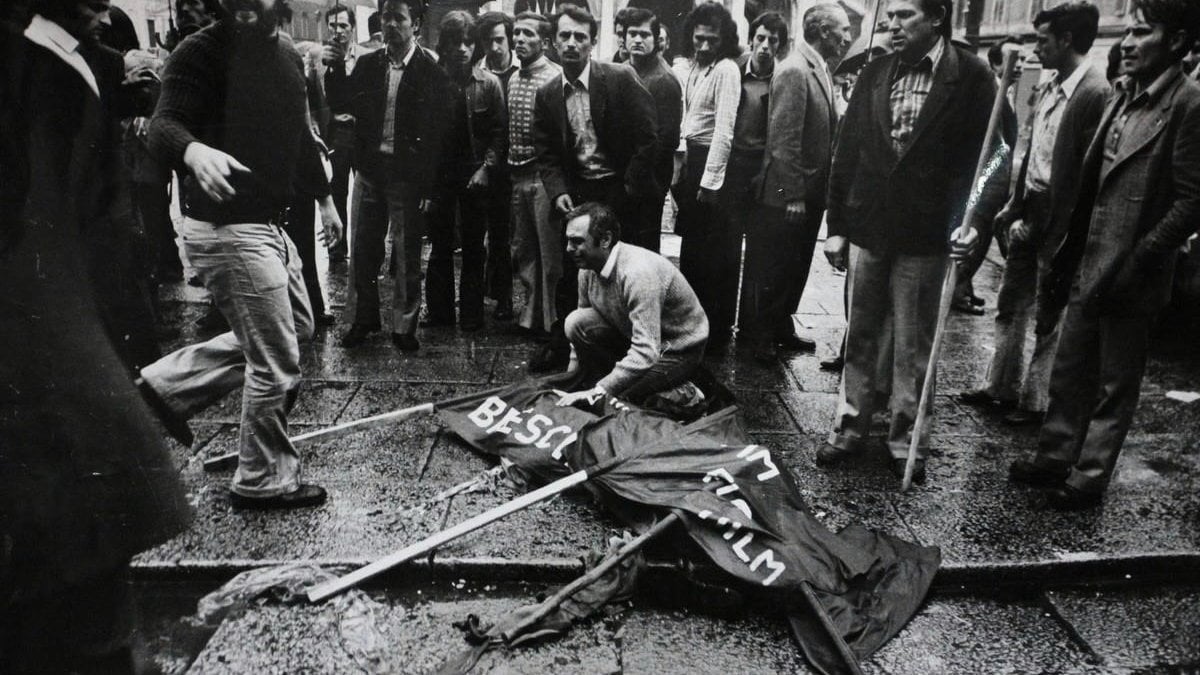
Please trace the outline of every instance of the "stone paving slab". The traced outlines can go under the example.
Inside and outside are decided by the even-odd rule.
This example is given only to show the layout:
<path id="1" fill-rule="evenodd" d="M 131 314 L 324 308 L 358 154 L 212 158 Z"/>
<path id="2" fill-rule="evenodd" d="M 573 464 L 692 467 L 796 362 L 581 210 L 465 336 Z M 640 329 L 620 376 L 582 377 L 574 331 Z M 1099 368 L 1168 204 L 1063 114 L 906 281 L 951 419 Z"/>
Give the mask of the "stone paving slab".
<path id="1" fill-rule="evenodd" d="M 692 612 L 636 608 L 623 624 L 622 659 L 623 672 L 632 675 L 688 675 L 694 673 L 765 675 L 776 673 L 811 673 L 782 620 L 748 616 L 733 618 L 716 618 Z"/>
<path id="2" fill-rule="evenodd" d="M 1177 672 L 1195 672 L 1200 666 L 1200 589 L 1184 587 L 1164 587 L 1155 589 L 1083 591 L 1070 590 L 1049 592 L 1048 596 L 1060 615 L 1101 659 L 1107 668 L 1129 668 L 1144 672 L 1157 669 L 1175 668 Z"/>

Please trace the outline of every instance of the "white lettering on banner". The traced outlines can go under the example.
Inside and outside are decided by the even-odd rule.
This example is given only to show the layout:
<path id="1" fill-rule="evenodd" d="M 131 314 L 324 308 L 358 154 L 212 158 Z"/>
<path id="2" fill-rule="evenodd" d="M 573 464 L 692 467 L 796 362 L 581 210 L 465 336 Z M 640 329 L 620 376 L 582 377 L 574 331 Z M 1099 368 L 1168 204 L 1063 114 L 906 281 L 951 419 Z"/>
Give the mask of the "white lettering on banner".
<path id="1" fill-rule="evenodd" d="M 511 437 L 516 442 L 549 451 L 552 458 L 562 461 L 563 451 L 578 439 L 578 434 L 572 427 L 565 425 L 553 426 L 555 422 L 551 417 L 538 412 L 526 418 L 534 409 L 532 407 L 522 411 L 510 406 L 502 399 L 496 396 L 491 396 L 466 416 L 470 421 L 488 434 L 500 434 Z"/>
<path id="2" fill-rule="evenodd" d="M 545 429 L 553 424 L 553 420 L 545 415 L 539 414 L 534 414 L 526 423 L 527 434 L 522 434 L 518 433 L 513 435 L 514 439 L 523 444 L 530 444 L 537 440 Z"/>
<path id="3" fill-rule="evenodd" d="M 780 472 L 770 458 L 769 451 L 765 448 L 751 444 L 739 452 L 737 456 L 747 462 L 751 462 L 761 460 L 768 470 L 758 475 L 757 480 L 762 482 L 778 476 Z"/>
<path id="4" fill-rule="evenodd" d="M 485 429 L 492 425 L 497 415 L 508 407 L 506 403 L 500 398 L 495 396 L 491 396 L 472 412 L 468 414 L 468 419 L 481 429 Z"/>

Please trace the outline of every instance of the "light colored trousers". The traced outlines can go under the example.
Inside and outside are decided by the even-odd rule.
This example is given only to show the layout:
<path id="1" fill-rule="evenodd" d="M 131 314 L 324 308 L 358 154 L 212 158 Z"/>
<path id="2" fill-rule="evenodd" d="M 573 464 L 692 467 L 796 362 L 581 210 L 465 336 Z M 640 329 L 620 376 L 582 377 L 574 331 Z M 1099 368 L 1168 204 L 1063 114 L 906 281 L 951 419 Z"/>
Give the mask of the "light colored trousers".
<path id="1" fill-rule="evenodd" d="M 906 457 L 936 327 L 939 298 L 948 258 L 945 254 L 922 256 L 876 252 L 852 244 L 850 254 L 852 282 L 846 338 L 845 361 L 834 428 L 827 441 L 841 449 L 862 450 L 869 435 L 872 415 L 876 407 L 879 390 L 888 390 L 877 378 L 887 370 L 879 366 L 886 361 L 884 350 L 891 350 L 890 420 L 887 447 L 894 458 Z M 928 456 L 928 425 L 918 444 L 918 456 Z M 892 318 L 892 339 L 887 341 L 884 328 L 889 314 Z"/>
<path id="2" fill-rule="evenodd" d="M 511 209 L 512 237 L 511 246 L 513 263 L 519 280 L 525 290 L 526 302 L 518 318 L 519 325 L 527 329 L 549 331 L 557 319 L 555 291 L 563 272 L 564 244 L 558 220 L 551 217 L 552 205 L 535 167 L 531 166 L 513 168 L 511 175 L 512 182 Z"/>
<path id="3" fill-rule="evenodd" d="M 269 497 L 294 491 L 299 487 L 300 457 L 289 439 L 287 415 L 295 399 L 301 379 L 299 341 L 311 339 L 314 324 L 296 247 L 279 226 L 263 223 L 215 224 L 186 218 L 180 233 L 187 256 L 231 327 L 231 331 L 173 352 L 140 371 L 143 379 L 173 411 L 187 418 L 240 387 L 243 391 L 238 468 L 233 479 L 231 490 L 246 497 Z"/>

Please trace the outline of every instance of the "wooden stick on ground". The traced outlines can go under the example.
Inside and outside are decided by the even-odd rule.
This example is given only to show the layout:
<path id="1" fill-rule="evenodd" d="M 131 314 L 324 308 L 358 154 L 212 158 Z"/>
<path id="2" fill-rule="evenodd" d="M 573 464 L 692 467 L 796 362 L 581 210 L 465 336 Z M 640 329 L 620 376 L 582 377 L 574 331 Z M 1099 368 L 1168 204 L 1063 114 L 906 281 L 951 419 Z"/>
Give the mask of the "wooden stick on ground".
<path id="1" fill-rule="evenodd" d="M 941 291 L 935 333 L 926 370 L 907 455 L 901 490 L 906 491 L 911 488 L 919 444 L 928 421 L 928 410 L 936 376 L 936 366 L 938 362 L 948 314 L 957 282 L 957 263 L 953 261 L 948 266 Z M 1012 82 L 1016 61 L 1020 54 L 1019 47 L 1010 47 L 1005 49 L 1001 82 L 994 101 L 985 137 L 978 160 L 965 213 L 960 226 L 955 235 L 969 227 L 974 213 L 977 191 L 981 190 L 980 183 L 992 154 L 993 139 L 999 129 L 1007 89 Z"/>

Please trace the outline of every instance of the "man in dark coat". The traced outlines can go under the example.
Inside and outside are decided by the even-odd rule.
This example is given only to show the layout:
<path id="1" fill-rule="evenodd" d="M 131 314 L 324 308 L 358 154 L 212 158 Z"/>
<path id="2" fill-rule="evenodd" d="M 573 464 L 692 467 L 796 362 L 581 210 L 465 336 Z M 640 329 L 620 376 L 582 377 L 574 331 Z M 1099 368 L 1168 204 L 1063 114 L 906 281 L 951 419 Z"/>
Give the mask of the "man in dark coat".
<path id="1" fill-rule="evenodd" d="M 1021 460 L 1010 466 L 1010 478 L 1019 482 L 1053 488 L 1048 496 L 1051 507 L 1068 510 L 1100 505 L 1137 406 L 1152 319 L 1168 303 L 1178 249 L 1200 226 L 1200 87 L 1183 73 L 1180 62 L 1200 32 L 1200 6 L 1190 0 L 1134 0 L 1133 19 L 1121 44 L 1124 70 L 1130 80 L 1107 105 L 1083 164 L 1079 192 L 1066 237 L 1054 259 L 1048 279 L 1052 304 L 1067 306 L 1051 378 L 1049 403 L 1033 461 Z"/>
<path id="2" fill-rule="evenodd" d="M 91 215 L 85 194 L 98 177 L 92 168 L 92 152 L 110 141 L 101 99 L 87 77 L 91 67 L 72 56 L 104 15 L 95 2 L 41 2 L 33 40 L 0 28 L 0 173 L 3 197 L 0 227 L 0 282 L 7 291 L 0 298 L 0 380 L 5 384 L 0 395 L 0 673 L 134 672 L 129 647 L 132 625 L 126 570 L 129 558 L 184 529 L 189 512 L 173 460 L 111 343 L 107 339 L 86 269 L 82 231 Z"/>
<path id="3" fill-rule="evenodd" d="M 857 81 L 834 156 L 829 190 L 827 256 L 837 269 L 851 268 L 852 282 L 844 374 L 834 428 L 816 457 L 820 466 L 833 466 L 857 456 L 865 449 L 876 404 L 876 373 L 881 349 L 894 350 L 888 442 L 894 473 L 903 471 L 936 326 L 939 293 L 950 254 L 959 259 L 969 254 L 978 237 L 974 227 L 959 229 L 971 189 L 972 178 L 986 131 L 996 87 L 987 65 L 968 51 L 950 43 L 950 0 L 890 0 L 886 10 L 895 52 L 869 63 Z M 918 440 L 917 482 L 923 481 L 928 438 Z M 879 326 L 892 315 L 894 340 L 880 340 Z"/>

